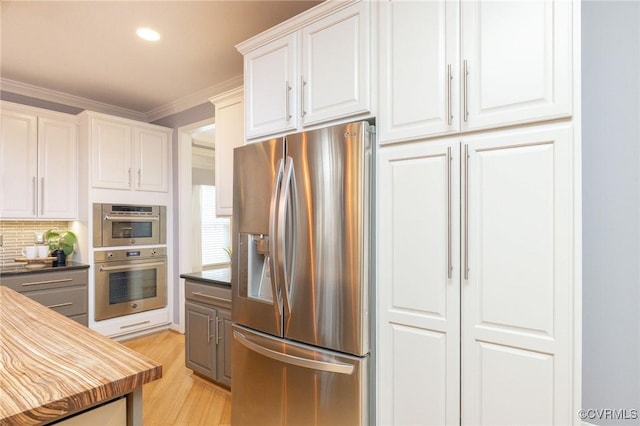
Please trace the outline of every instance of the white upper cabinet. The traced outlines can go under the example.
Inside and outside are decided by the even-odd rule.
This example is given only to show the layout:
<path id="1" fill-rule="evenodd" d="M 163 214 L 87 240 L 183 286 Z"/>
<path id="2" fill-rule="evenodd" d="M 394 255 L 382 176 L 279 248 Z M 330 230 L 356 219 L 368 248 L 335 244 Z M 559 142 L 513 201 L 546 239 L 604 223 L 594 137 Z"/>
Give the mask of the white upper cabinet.
<path id="1" fill-rule="evenodd" d="M 562 0 L 546 1 L 462 1 L 461 6 L 461 73 L 463 95 L 462 130 L 485 128 L 571 116 L 572 83 L 572 37 L 571 2 Z"/>
<path id="2" fill-rule="evenodd" d="M 215 105 L 215 164 L 216 210 L 216 216 L 231 216 L 233 204 L 233 151 L 235 147 L 243 145 L 244 141 L 243 98 L 243 88 L 239 88 L 226 92 L 209 100 Z"/>
<path id="3" fill-rule="evenodd" d="M 368 112 L 370 108 L 370 57 L 369 2 L 363 2 L 351 6 L 305 27 L 302 31 L 302 66 L 300 95 L 301 99 L 300 115 L 304 126 L 323 122 L 336 118 Z"/>
<path id="4" fill-rule="evenodd" d="M 298 121 L 297 106 L 298 97 L 293 94 L 297 91 L 297 82 L 298 34 L 294 32 L 246 54 L 244 60 L 245 101 L 248 106 L 245 111 L 246 128 L 246 137 L 250 138 L 266 134 L 296 129 Z"/>
<path id="5" fill-rule="evenodd" d="M 134 167 L 136 171 L 136 181 L 134 185 L 135 190 L 161 192 L 167 192 L 168 188 L 168 165 L 169 135 L 166 130 L 157 130 L 152 128 L 140 127 L 134 127 Z"/>
<path id="6" fill-rule="evenodd" d="M 245 137 L 249 139 L 304 129 L 304 127 L 367 113 L 371 110 L 371 70 L 370 1 L 351 3 L 327 2 L 300 15 L 237 46 L 238 50 L 244 55 L 245 104 Z"/>
<path id="7" fill-rule="evenodd" d="M 47 112 L 34 108 L 3 103 L 0 143 L 0 189 L 0 217 L 22 219 L 75 219 L 77 215 L 77 126 L 75 117 L 64 114 Z"/>
<path id="8" fill-rule="evenodd" d="M 378 122 L 380 143 L 455 132 L 459 129 L 459 103 L 458 76 L 459 35 L 458 2 L 441 0 L 437 1 L 394 1 L 380 2 L 380 21 L 379 30 L 380 62 L 379 73 L 380 116 Z"/>
<path id="9" fill-rule="evenodd" d="M 89 121 L 89 139 L 91 146 L 91 165 L 92 187 L 97 188 L 163 192 L 168 192 L 169 145 L 171 130 L 156 126 L 101 114 L 89 113 L 84 113 Z"/>
<path id="10" fill-rule="evenodd" d="M 571 2 L 563 1 L 414 1 L 386 0 L 380 4 L 379 68 L 380 72 L 379 95 L 380 100 L 379 139 L 381 144 L 473 130 L 508 126 L 571 116 L 572 78 L 572 35 Z"/>
<path id="11" fill-rule="evenodd" d="M 119 189 L 130 189 L 132 180 L 131 170 L 132 156 L 132 128 L 127 124 L 102 118 L 92 120 L 91 124 L 92 166 L 92 187 Z"/>

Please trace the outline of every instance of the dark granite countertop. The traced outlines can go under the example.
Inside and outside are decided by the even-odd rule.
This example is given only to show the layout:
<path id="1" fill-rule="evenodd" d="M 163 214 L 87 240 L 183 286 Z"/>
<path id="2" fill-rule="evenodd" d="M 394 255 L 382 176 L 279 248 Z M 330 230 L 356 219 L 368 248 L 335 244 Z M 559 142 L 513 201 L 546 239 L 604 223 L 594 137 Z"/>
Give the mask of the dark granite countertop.
<path id="1" fill-rule="evenodd" d="M 58 272 L 67 270 L 84 269 L 88 269 L 90 265 L 76 262 L 69 262 L 63 266 L 52 266 L 49 264 L 43 268 L 37 269 L 27 269 L 23 263 L 7 264 L 0 266 L 0 277 L 4 277 L 22 274 L 30 274 L 52 272 Z"/>
<path id="2" fill-rule="evenodd" d="M 198 272 L 195 272 L 183 274 L 180 275 L 180 278 L 188 279 L 189 280 L 207 284 L 219 285 L 224 286 L 231 287 L 231 268 L 222 268 L 220 269 L 215 269 Z"/>

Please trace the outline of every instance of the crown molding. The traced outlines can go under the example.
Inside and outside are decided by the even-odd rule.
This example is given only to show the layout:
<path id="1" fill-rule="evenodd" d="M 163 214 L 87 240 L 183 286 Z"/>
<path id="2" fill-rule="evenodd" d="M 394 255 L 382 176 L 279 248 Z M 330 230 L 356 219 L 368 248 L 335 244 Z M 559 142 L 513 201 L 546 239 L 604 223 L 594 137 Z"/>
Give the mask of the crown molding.
<path id="1" fill-rule="evenodd" d="M 153 122 L 165 117 L 181 112 L 193 107 L 209 102 L 210 98 L 222 93 L 243 85 L 243 76 L 239 75 L 230 79 L 201 90 L 176 101 L 147 112 L 148 121 Z"/>
<path id="2" fill-rule="evenodd" d="M 147 121 L 146 114 L 81 97 L 16 81 L 4 78 L 0 78 L 0 87 L 3 91 L 69 106 L 118 116 L 133 119 L 139 121 Z"/>
<path id="3" fill-rule="evenodd" d="M 4 78 L 0 78 L 0 87 L 2 91 L 8 92 L 77 108 L 145 122 L 153 122 L 166 117 L 209 102 L 210 98 L 227 91 L 237 88 L 243 84 L 243 76 L 239 75 L 223 82 L 209 87 L 170 103 L 147 112 L 140 112 L 81 97 Z"/>

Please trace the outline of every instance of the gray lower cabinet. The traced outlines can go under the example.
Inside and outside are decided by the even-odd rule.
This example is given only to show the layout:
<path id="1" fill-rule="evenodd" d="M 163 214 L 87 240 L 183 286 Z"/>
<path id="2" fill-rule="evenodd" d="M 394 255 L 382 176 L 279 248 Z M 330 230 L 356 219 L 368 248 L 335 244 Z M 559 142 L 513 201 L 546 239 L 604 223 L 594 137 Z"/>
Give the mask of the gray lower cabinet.
<path id="1" fill-rule="evenodd" d="M 83 325 L 88 326 L 88 268 L 78 270 L 68 270 L 57 272 L 29 273 L 12 275 L 1 279 L 1 284 L 30 298 L 70 318 Z"/>
<path id="2" fill-rule="evenodd" d="M 185 362 L 186 366 L 201 375 L 229 387 L 231 386 L 231 299 L 230 289 L 187 281 L 185 285 Z"/>

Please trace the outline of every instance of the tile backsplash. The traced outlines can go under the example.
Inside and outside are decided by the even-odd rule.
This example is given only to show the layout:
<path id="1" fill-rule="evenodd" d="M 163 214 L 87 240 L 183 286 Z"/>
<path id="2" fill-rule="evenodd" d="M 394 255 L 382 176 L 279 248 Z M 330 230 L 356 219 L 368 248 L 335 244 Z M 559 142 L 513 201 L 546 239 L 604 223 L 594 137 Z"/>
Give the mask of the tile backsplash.
<path id="1" fill-rule="evenodd" d="M 43 233 L 49 229 L 57 229 L 64 230 L 69 229 L 71 223 L 64 221 L 0 221 L 0 234 L 2 237 L 2 244 L 0 247 L 0 265 L 13 264 L 14 258 L 22 256 L 21 252 L 24 247 L 36 244 L 36 233 Z"/>

